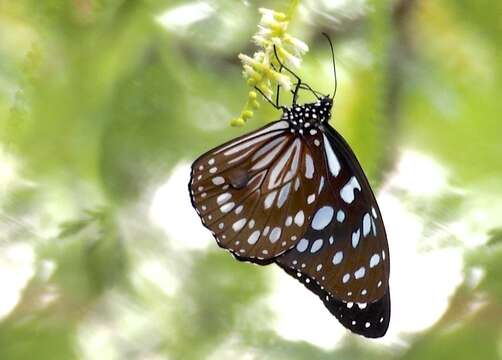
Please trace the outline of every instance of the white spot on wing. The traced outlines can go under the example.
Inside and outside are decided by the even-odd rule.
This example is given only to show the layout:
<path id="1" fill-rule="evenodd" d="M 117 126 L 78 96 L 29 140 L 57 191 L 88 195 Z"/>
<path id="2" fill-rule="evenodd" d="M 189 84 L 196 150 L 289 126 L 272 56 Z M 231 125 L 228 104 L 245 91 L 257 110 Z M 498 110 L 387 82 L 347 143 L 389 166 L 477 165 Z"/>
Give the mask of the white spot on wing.
<path id="1" fill-rule="evenodd" d="M 294 221 L 297 226 L 302 226 L 304 222 L 304 213 L 301 209 L 295 216 Z"/>
<path id="2" fill-rule="evenodd" d="M 240 231 L 244 226 L 246 223 L 246 219 L 244 218 L 241 219 L 233 223 L 235 224 L 232 225 L 232 229 L 236 232 Z"/>
<path id="3" fill-rule="evenodd" d="M 260 236 L 260 232 L 259 230 L 255 230 L 249 237 L 248 240 L 247 240 L 249 244 L 254 245 L 258 240 Z"/>
<path id="4" fill-rule="evenodd" d="M 332 175 L 336 177 L 339 173 L 341 169 L 341 167 L 339 161 L 334 152 L 329 141 L 323 133 L 323 138 L 325 146 L 325 151 L 328 163 L 328 166 L 330 171 Z"/>
<path id="5" fill-rule="evenodd" d="M 220 185 L 221 185 L 225 182 L 223 177 L 219 176 L 217 177 L 215 177 L 212 179 L 212 183 L 217 186 Z"/>
<path id="6" fill-rule="evenodd" d="M 306 165 L 305 174 L 306 178 L 311 179 L 313 178 L 314 170 L 314 164 L 312 158 L 309 154 L 305 154 L 305 167 Z"/>
<path id="7" fill-rule="evenodd" d="M 359 242 L 360 238 L 360 229 L 358 229 L 358 230 L 352 233 L 352 244 L 353 248 L 356 248 Z"/>
<path id="8" fill-rule="evenodd" d="M 350 279 L 350 274 L 347 273 L 343 275 L 342 281 L 343 283 L 347 283 Z"/>
<path id="9" fill-rule="evenodd" d="M 343 259 L 343 253 L 342 251 L 337 251 L 333 257 L 332 262 L 335 265 L 340 264 Z"/>
<path id="10" fill-rule="evenodd" d="M 307 239 L 303 238 L 298 242 L 298 243 L 296 247 L 298 252 L 303 252 L 308 248 L 309 242 Z"/>
<path id="11" fill-rule="evenodd" d="M 274 191 L 270 193 L 266 196 L 266 197 L 264 201 L 264 208 L 267 209 L 271 207 L 276 196 L 277 192 L 278 191 Z"/>
<path id="12" fill-rule="evenodd" d="M 366 271 L 364 267 L 360 267 L 354 274 L 354 275 L 356 279 L 360 279 L 360 278 L 364 277 Z"/>
<path id="13" fill-rule="evenodd" d="M 366 213 L 363 218 L 363 237 L 365 237 L 369 234 L 371 227 L 371 221 L 370 214 L 368 213 Z"/>
<path id="14" fill-rule="evenodd" d="M 233 209 L 235 205 L 235 203 L 234 202 L 230 202 L 225 204 L 220 207 L 221 212 L 226 213 L 227 213 Z"/>
<path id="15" fill-rule="evenodd" d="M 320 194 L 324 186 L 324 181 L 325 181 L 323 176 L 321 176 L 320 183 L 318 191 L 318 194 Z"/>
<path id="16" fill-rule="evenodd" d="M 279 194 L 277 202 L 277 207 L 280 208 L 283 206 L 288 197 L 289 192 L 291 185 L 291 183 L 288 183 L 282 187 Z"/>
<path id="17" fill-rule="evenodd" d="M 223 193 L 217 197 L 217 203 L 220 205 L 228 201 L 232 196 L 230 193 Z"/>
<path id="18" fill-rule="evenodd" d="M 295 179 L 295 183 L 294 188 L 296 192 L 299 188 L 300 186 L 300 181 L 298 177 Z"/>
<path id="19" fill-rule="evenodd" d="M 317 252 L 322 246 L 323 244 L 323 240 L 321 239 L 316 239 L 312 245 L 310 252 L 313 253 Z"/>
<path id="20" fill-rule="evenodd" d="M 353 175 L 350 179 L 343 187 L 340 191 L 340 195 L 343 200 L 347 203 L 349 204 L 353 202 L 355 198 L 355 194 L 354 193 L 355 189 L 361 190 L 360 184 L 359 184 L 357 180 Z"/>
<path id="21" fill-rule="evenodd" d="M 331 221 L 333 217 L 334 213 L 334 211 L 332 207 L 328 206 L 324 206 L 318 210 L 315 214 L 311 225 L 313 229 L 317 230 L 321 230 L 325 228 Z"/>
<path id="22" fill-rule="evenodd" d="M 275 227 L 271 232 L 269 237 L 271 242 L 274 243 L 280 238 L 281 232 L 281 228 L 277 227 Z"/>
<path id="23" fill-rule="evenodd" d="M 369 265 L 371 269 L 372 268 L 379 264 L 380 258 L 379 254 L 374 254 L 370 259 Z"/>

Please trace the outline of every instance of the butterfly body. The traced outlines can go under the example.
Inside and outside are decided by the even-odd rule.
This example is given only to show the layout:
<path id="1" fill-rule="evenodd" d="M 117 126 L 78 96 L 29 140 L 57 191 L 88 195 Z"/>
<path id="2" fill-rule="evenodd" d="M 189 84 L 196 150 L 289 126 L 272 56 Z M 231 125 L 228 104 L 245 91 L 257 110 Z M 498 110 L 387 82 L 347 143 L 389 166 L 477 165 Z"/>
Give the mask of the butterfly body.
<path id="1" fill-rule="evenodd" d="M 381 214 L 368 181 L 353 152 L 340 134 L 329 125 L 333 98 L 323 97 L 316 102 L 281 108 L 283 112 L 281 119 L 209 151 L 194 162 L 189 187 L 192 203 L 203 223 L 213 234 L 220 246 L 228 250 L 239 260 L 262 264 L 276 263 L 321 298 L 327 308 L 346 327 L 356 333 L 369 337 L 379 337 L 385 335 L 390 317 L 390 300 L 388 282 L 390 268 L 387 240 Z"/>
<path id="2" fill-rule="evenodd" d="M 290 132 L 296 135 L 308 135 L 312 130 L 317 131 L 317 127 L 329 121 L 331 112 L 330 111 L 332 107 L 332 99 L 329 97 L 324 97 L 313 103 L 309 103 L 301 105 L 294 105 L 291 107 L 284 107 L 281 119 L 289 122 Z M 311 135 L 315 135 L 314 131 Z"/>

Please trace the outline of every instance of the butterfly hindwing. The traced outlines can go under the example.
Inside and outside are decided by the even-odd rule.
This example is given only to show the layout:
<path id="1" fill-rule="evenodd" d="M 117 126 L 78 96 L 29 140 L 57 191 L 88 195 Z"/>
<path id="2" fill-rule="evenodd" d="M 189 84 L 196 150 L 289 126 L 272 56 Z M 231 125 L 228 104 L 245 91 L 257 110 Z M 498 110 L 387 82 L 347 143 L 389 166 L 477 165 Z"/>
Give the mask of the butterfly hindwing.
<path id="1" fill-rule="evenodd" d="M 321 128 L 323 135 L 323 147 L 324 151 L 316 162 L 316 170 L 325 173 L 326 183 L 320 195 L 316 210 L 305 233 L 294 248 L 277 258 L 276 262 L 296 278 L 300 275 L 300 280 L 309 278 L 312 282 L 309 288 L 317 287 L 323 291 L 322 296 L 328 296 L 329 300 L 323 299 L 327 307 L 336 315 L 346 311 L 357 324 L 373 309 L 379 308 L 378 327 L 388 324 L 386 303 L 390 305 L 390 297 L 388 292 L 389 260 L 387 240 L 382 218 L 375 199 L 368 182 L 355 156 L 341 136 L 327 124 Z M 348 303 L 367 304 L 365 309 L 353 308 L 349 309 L 344 305 Z M 367 330 L 364 326 L 367 322 L 376 326 L 375 318 L 370 321 L 365 321 L 359 333 Z M 344 325 L 353 330 L 353 326 L 348 326 L 340 319 Z"/>
<path id="2" fill-rule="evenodd" d="M 282 267 L 289 275 L 296 278 L 321 299 L 328 310 L 347 328 L 353 332 L 366 337 L 375 338 L 382 337 L 386 332 L 388 328 L 390 319 L 390 293 L 388 287 L 384 296 L 380 299 L 372 303 L 365 303 L 343 302 L 330 295 L 323 287 L 316 282 L 316 280 L 289 267 Z"/>
<path id="3" fill-rule="evenodd" d="M 293 247 L 307 228 L 309 219 L 316 208 L 315 197 L 321 180 L 320 175 L 312 172 L 314 155 L 304 141 L 290 133 L 287 121 L 278 121 L 249 134 L 209 151 L 194 162 L 189 186 L 192 202 L 205 226 L 212 231 L 220 246 L 228 249 L 240 259 L 261 262 L 272 259 Z"/>

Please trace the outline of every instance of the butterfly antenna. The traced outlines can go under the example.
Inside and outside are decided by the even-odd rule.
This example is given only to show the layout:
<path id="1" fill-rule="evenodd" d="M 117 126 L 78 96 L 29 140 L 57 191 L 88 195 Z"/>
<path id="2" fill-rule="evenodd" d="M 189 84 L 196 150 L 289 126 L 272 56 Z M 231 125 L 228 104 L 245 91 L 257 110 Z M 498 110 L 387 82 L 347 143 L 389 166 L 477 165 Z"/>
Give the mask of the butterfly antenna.
<path id="1" fill-rule="evenodd" d="M 332 42 L 330 38 L 327 34 L 323 32 L 322 34 L 326 37 L 329 43 L 331 50 L 332 59 L 334 75 L 335 83 L 335 87 L 332 98 L 333 99 L 336 93 L 337 89 L 337 80 L 336 65 L 334 53 L 334 50 Z"/>

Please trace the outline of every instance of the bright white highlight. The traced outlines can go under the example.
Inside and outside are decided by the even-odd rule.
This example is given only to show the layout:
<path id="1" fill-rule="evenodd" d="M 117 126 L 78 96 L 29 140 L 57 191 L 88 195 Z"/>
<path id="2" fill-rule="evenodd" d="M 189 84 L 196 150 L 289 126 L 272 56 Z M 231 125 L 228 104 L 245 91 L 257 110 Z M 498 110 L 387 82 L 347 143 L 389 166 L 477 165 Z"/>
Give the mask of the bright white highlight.
<path id="1" fill-rule="evenodd" d="M 214 242 L 210 233 L 202 225 L 199 218 L 191 205 L 188 191 L 180 191 L 180 189 L 184 189 L 190 178 L 190 165 L 186 163 L 178 163 L 173 169 L 166 183 L 162 185 L 155 191 L 149 212 L 149 216 L 153 223 L 161 228 L 172 243 L 175 248 L 181 250 L 203 249 Z"/>

